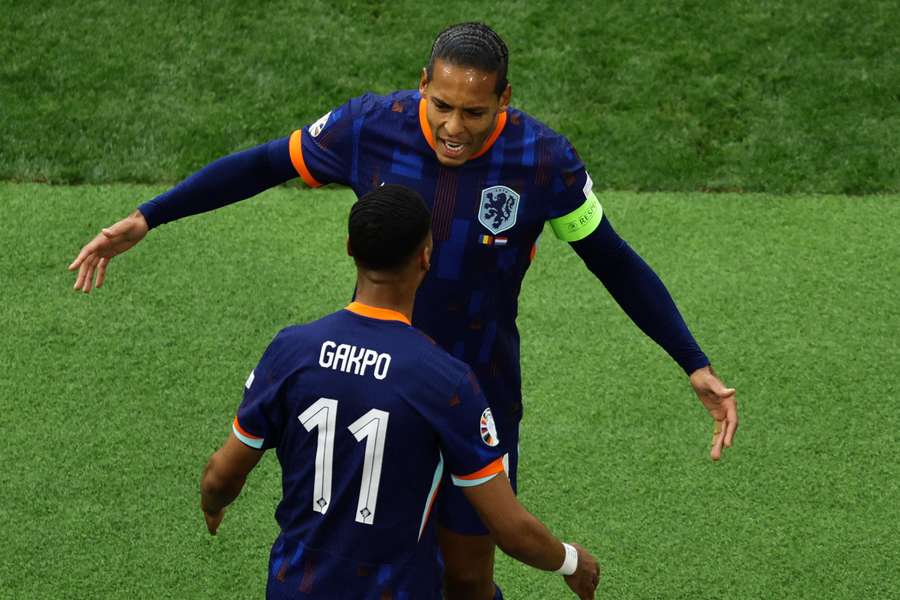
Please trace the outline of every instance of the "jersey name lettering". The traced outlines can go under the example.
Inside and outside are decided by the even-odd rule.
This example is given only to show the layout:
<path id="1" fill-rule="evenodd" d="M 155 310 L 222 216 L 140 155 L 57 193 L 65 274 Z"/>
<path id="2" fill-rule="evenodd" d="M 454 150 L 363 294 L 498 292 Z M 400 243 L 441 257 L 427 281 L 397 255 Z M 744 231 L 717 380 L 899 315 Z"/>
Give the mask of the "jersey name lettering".
<path id="1" fill-rule="evenodd" d="M 321 347 L 319 359 L 320 366 L 331 369 L 361 376 L 365 375 L 368 367 L 373 367 L 371 374 L 377 379 L 382 380 L 386 377 L 391 361 L 390 354 L 377 352 L 373 350 L 348 344 L 339 344 L 330 340 L 326 340 Z"/>

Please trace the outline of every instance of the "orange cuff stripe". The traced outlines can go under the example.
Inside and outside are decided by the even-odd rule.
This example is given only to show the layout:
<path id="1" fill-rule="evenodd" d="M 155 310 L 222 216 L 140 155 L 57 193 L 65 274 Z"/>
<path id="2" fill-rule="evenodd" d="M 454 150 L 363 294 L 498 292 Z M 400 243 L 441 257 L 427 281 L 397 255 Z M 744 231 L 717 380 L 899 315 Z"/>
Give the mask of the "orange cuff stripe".
<path id="1" fill-rule="evenodd" d="M 260 440 L 265 439 L 258 436 L 252 434 L 243 429 L 239 423 L 236 415 L 233 422 L 233 425 L 238 432 L 247 437 L 256 440 Z"/>
<path id="2" fill-rule="evenodd" d="M 504 471 L 503 458 L 500 457 L 483 468 L 471 474 L 462 476 L 455 476 L 456 479 L 465 480 L 474 480 L 479 479 L 500 473 L 500 472 Z"/>
<path id="3" fill-rule="evenodd" d="M 295 169 L 303 180 L 308 186 L 314 188 L 322 186 L 312 175 L 306 166 L 303 158 L 302 147 L 302 130 L 298 129 L 292 133 L 289 142 L 289 150 L 292 163 Z"/>

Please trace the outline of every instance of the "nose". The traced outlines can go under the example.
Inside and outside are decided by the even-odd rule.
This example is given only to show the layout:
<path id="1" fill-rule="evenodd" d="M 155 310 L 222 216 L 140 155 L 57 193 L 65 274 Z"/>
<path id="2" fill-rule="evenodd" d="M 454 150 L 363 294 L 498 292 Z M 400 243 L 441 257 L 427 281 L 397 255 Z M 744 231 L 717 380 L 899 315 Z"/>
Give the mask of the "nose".
<path id="1" fill-rule="evenodd" d="M 463 133 L 464 130 L 462 116 L 457 111 L 453 111 L 449 116 L 444 126 L 447 135 L 453 137 Z"/>

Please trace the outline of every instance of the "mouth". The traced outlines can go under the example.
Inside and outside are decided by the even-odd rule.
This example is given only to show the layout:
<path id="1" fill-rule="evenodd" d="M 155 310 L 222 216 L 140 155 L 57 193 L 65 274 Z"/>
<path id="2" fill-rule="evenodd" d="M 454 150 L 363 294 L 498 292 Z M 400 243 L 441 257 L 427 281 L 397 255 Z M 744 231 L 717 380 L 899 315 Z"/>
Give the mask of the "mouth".
<path id="1" fill-rule="evenodd" d="M 457 158 L 461 157 L 467 148 L 467 144 L 462 142 L 447 140 L 443 138 L 439 138 L 439 143 L 442 153 L 449 158 Z"/>

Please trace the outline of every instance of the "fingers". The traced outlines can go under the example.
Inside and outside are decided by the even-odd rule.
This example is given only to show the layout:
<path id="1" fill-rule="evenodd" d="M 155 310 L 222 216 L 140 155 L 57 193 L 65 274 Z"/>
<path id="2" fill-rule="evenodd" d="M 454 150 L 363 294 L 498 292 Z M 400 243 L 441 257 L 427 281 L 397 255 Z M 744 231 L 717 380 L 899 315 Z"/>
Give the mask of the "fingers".
<path id="1" fill-rule="evenodd" d="M 80 267 L 86 253 L 86 247 L 81 250 L 81 251 L 73 261 L 67 268 L 67 270 L 72 271 Z"/>
<path id="2" fill-rule="evenodd" d="M 95 244 L 93 240 L 91 242 L 85 245 L 79 253 L 74 261 L 68 266 L 68 270 L 72 271 L 80 267 L 85 259 L 94 252 L 95 248 Z"/>
<path id="3" fill-rule="evenodd" d="M 715 375 L 711 375 L 708 381 L 708 389 L 713 392 L 720 401 L 732 397 L 736 394 L 736 388 L 727 388 L 721 380 Z"/>
<path id="4" fill-rule="evenodd" d="M 729 448 L 732 447 L 734 436 L 739 424 L 736 405 L 736 402 L 731 401 L 726 408 L 726 422 L 727 426 L 724 438 L 724 445 Z"/>
<path id="5" fill-rule="evenodd" d="M 600 578 L 599 565 L 595 565 L 595 569 L 592 575 L 590 582 L 590 586 L 589 593 L 586 597 L 591 600 L 593 600 L 595 596 L 596 588 L 598 587 Z"/>
<path id="6" fill-rule="evenodd" d="M 573 544 L 579 555 L 579 563 L 577 572 L 571 576 L 566 578 L 567 582 L 579 598 L 589 600 L 594 598 L 595 590 L 599 583 L 600 575 L 600 567 L 596 559 L 585 549 L 577 544 Z"/>
<path id="7" fill-rule="evenodd" d="M 204 515 L 208 531 L 212 535 L 216 535 L 217 531 L 218 523 L 216 523 L 214 519 L 211 518 L 208 514 L 204 513 Z"/>
<path id="8" fill-rule="evenodd" d="M 581 586 L 578 592 L 579 598 L 582 600 L 593 600 L 595 597 L 596 584 L 592 578 L 589 580 L 585 580 Z"/>
<path id="9" fill-rule="evenodd" d="M 109 259 L 128 250 L 143 239 L 149 230 L 149 225 L 138 210 L 134 214 L 104 229 L 82 248 L 76 258 L 68 267 L 69 271 L 79 270 L 74 289 L 88 293 L 92 287 L 101 287 L 105 280 L 107 267 Z M 93 284 L 93 276 L 96 271 L 96 285 Z"/>
<path id="10" fill-rule="evenodd" d="M 85 268 L 85 278 L 82 284 L 81 290 L 85 293 L 89 293 L 91 291 L 92 287 L 93 278 L 97 263 L 99 259 L 95 256 L 91 256 L 84 264 Z"/>
<path id="11" fill-rule="evenodd" d="M 207 527 L 208 531 L 211 535 L 216 535 L 219 526 L 221 522 L 224 515 L 224 511 L 220 511 L 216 514 L 212 515 L 204 511 L 203 512 Z"/>
<path id="12" fill-rule="evenodd" d="M 82 263 L 78 263 L 80 264 L 78 273 L 76 277 L 76 281 L 73 287 L 74 290 L 79 290 L 83 282 L 84 276 L 84 271 L 86 270 L 86 266 Z"/>
<path id="13" fill-rule="evenodd" d="M 91 242 L 85 245 L 77 257 L 69 266 L 69 270 L 78 269 L 78 274 L 73 289 L 89 293 L 92 288 L 95 271 L 97 275 L 97 282 L 96 287 L 100 287 L 104 280 L 109 257 L 101 257 L 102 253 L 112 251 L 112 244 L 106 235 L 107 229 L 104 232 L 95 237 Z"/>
<path id="14" fill-rule="evenodd" d="M 711 445 L 710 456 L 714 462 L 720 459 L 723 451 L 723 447 L 731 448 L 733 444 L 733 440 L 739 424 L 735 399 L 732 397 L 723 402 L 723 406 L 725 413 L 724 419 L 714 419 L 714 430 Z"/>
<path id="15" fill-rule="evenodd" d="M 90 283 L 92 278 L 97 257 L 92 255 L 87 258 L 81 263 L 75 285 L 73 289 L 82 291 L 86 293 L 90 292 Z"/>
<path id="16" fill-rule="evenodd" d="M 715 420 L 714 430 L 711 443 L 710 457 L 714 461 L 718 461 L 721 457 L 724 439 L 724 420 Z"/>
<path id="17" fill-rule="evenodd" d="M 587 573 L 577 573 L 564 578 L 570 589 L 577 595 L 580 600 L 593 600 L 597 584 L 597 580 Z"/>
<path id="18" fill-rule="evenodd" d="M 719 389 L 715 390 L 716 395 L 718 396 L 720 400 L 724 400 L 730 397 L 733 397 L 736 393 L 736 388 L 726 388 L 722 385 Z"/>
<path id="19" fill-rule="evenodd" d="M 105 280 L 107 266 L 109 262 L 109 258 L 104 257 L 99 260 L 97 267 L 96 288 L 100 288 L 103 284 Z"/>
<path id="20" fill-rule="evenodd" d="M 88 243 L 81 250 L 74 261 L 68 266 L 68 270 L 72 271 L 80 267 L 89 257 L 103 253 L 112 248 L 112 244 L 116 238 L 127 232 L 129 226 L 125 221 L 121 221 L 109 227 L 105 228 Z"/>

